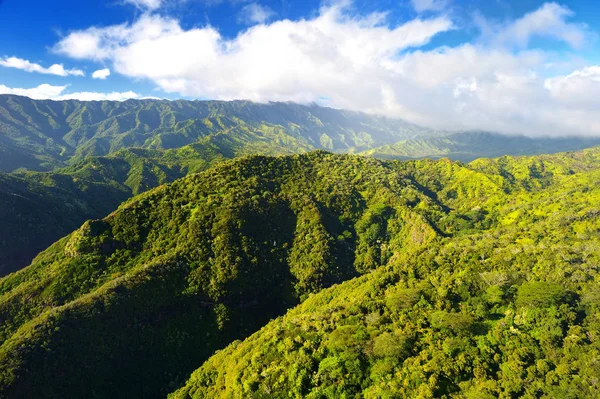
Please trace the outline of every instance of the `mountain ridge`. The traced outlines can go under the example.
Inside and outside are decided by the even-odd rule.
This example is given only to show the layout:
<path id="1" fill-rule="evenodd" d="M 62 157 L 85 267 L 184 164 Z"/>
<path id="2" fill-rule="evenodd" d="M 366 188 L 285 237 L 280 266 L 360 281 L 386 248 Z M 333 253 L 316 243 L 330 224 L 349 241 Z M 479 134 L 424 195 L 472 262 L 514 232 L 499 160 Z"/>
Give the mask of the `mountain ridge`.
<path id="1" fill-rule="evenodd" d="M 312 149 L 347 150 L 358 150 L 388 143 L 430 131 L 403 121 L 313 105 L 302 105 L 291 103 L 274 103 L 264 104 L 247 101 L 128 100 L 123 102 L 100 101 L 96 102 L 35 100 L 11 95 L 0 95 L 0 144 L 14 153 L 21 154 L 25 163 L 20 165 L 4 160 L 0 165 L 0 170 L 10 171 L 23 167 L 40 170 L 49 170 L 89 156 L 107 155 L 121 149 L 133 147 L 143 147 L 153 149 L 167 149 L 181 147 L 212 135 L 228 133 L 236 141 L 236 135 L 251 134 L 251 141 L 266 140 L 276 142 L 282 139 L 287 142 L 288 152 L 299 152 Z"/>

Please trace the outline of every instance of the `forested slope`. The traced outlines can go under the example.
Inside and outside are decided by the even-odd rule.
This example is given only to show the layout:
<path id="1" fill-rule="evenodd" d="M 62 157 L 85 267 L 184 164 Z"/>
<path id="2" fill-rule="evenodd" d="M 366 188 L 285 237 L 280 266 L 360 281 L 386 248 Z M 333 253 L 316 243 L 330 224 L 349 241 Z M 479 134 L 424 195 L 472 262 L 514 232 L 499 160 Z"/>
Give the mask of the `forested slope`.
<path id="1" fill-rule="evenodd" d="M 254 153 L 263 146 L 284 148 L 283 153 L 297 153 L 312 149 L 325 149 L 339 151 L 364 150 L 430 132 L 426 129 L 398 120 L 310 105 L 306 106 L 290 103 L 278 103 L 260 104 L 247 101 L 204 101 L 130 100 L 121 102 L 113 101 L 63 101 L 37 100 L 11 95 L 0 95 L 0 171 L 10 172 L 22 168 L 33 170 L 50 170 L 65 166 L 86 157 L 108 155 L 126 148 L 173 149 L 204 140 L 215 140 L 218 147 L 252 147 Z"/>
<path id="2" fill-rule="evenodd" d="M 391 259 L 386 266 L 372 273 L 318 293 L 284 316 L 270 323 L 245 341 L 234 343 L 208 360 L 172 398 L 401 398 L 595 398 L 600 396 L 600 284 L 600 189 L 599 150 L 566 155 L 479 160 L 469 165 L 471 169 L 485 171 L 512 194 L 492 207 L 494 223 L 491 229 L 465 231 L 453 237 L 437 238 L 410 257 Z M 462 192 L 451 190 L 445 193 L 460 198 Z M 421 170 L 432 177 L 430 168 Z"/>
<path id="3" fill-rule="evenodd" d="M 448 160 L 392 162 L 320 152 L 274 158 L 256 156 L 228 161 L 132 198 L 103 220 L 90 221 L 39 255 L 30 267 L 0 280 L 0 397 L 160 397 L 175 389 L 216 350 L 245 337 L 308 297 L 306 302 L 241 343 L 236 342 L 203 365 L 176 395 L 182 397 L 361 397 L 433 397 L 479 393 L 509 397 L 533 393 L 594 397 L 597 355 L 597 287 L 600 150 L 594 149 L 577 153 L 475 161 L 468 165 Z"/>
<path id="4" fill-rule="evenodd" d="M 5 322 L 0 332 L 3 344 L 0 350 L 1 392 L 6 396 L 91 396 L 103 397 L 160 396 L 184 381 L 187 375 L 216 349 L 251 332 L 295 304 L 307 294 L 377 267 L 383 255 L 373 240 L 384 240 L 399 251 L 420 247 L 439 234 L 433 221 L 444 216 L 443 207 L 382 162 L 358 157 L 313 153 L 302 156 L 275 158 L 254 157 L 223 163 L 209 170 L 135 197 L 104 220 L 91 221 L 38 256 L 31 266 L 0 280 L 0 315 Z M 394 220 L 385 233 L 369 230 L 372 219 L 384 219 L 393 214 Z"/>

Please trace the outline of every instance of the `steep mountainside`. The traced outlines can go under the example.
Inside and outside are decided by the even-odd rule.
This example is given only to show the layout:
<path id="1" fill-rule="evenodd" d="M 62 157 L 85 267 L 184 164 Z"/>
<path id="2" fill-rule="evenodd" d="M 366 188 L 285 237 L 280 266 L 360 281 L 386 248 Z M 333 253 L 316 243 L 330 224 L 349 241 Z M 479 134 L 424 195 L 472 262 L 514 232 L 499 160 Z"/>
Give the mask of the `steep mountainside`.
<path id="1" fill-rule="evenodd" d="M 525 187 L 492 208 L 495 222 L 492 229 L 468 232 L 434 241 L 411 256 L 390 260 L 387 267 L 314 295 L 285 316 L 273 321 L 243 342 L 237 341 L 215 355 L 193 374 L 187 385 L 172 395 L 172 399 L 207 398 L 421 398 L 600 398 L 600 284 L 600 186 L 600 151 L 596 150 L 565 156 L 475 161 L 470 168 L 508 177 L 503 187 Z M 453 189 L 445 192 L 460 199 L 461 193 Z M 471 202 L 477 209 L 481 202 Z"/>
<path id="2" fill-rule="evenodd" d="M 489 157 L 499 157 L 505 155 L 525 155 L 548 154 L 560 152 L 579 150 L 600 145 L 600 138 L 571 137 L 563 138 L 531 138 L 523 136 L 510 136 L 485 132 L 463 132 L 457 133 L 438 134 L 433 136 L 411 138 L 365 151 L 361 154 L 378 158 L 391 160 L 395 159 L 400 160 L 428 158 L 438 159 L 444 157 L 465 162 L 469 162 L 478 158 Z"/>
<path id="3" fill-rule="evenodd" d="M 2 224 L 0 231 L 0 277 L 27 266 L 38 253 L 60 238 L 71 232 L 88 219 L 97 219 L 105 216 L 128 198 L 191 173 L 203 170 L 216 163 L 237 155 L 228 150 L 224 151 L 211 143 L 197 143 L 177 149 L 163 150 L 126 149 L 105 157 L 92 157 L 76 163 L 72 166 L 51 172 L 24 172 L 9 174 L 0 173 L 0 220 Z"/>
<path id="4" fill-rule="evenodd" d="M 124 148 L 141 147 L 153 149 L 166 149 L 177 148 L 203 140 L 215 140 L 219 146 L 240 148 L 249 146 L 255 149 L 262 147 L 281 147 L 284 153 L 296 153 L 319 148 L 337 151 L 359 151 L 413 137 L 430 131 L 402 121 L 321 107 L 314 105 L 306 106 L 289 103 L 277 103 L 261 104 L 244 101 L 221 102 L 209 101 L 130 100 L 122 102 L 97 102 L 36 100 L 10 95 L 0 95 L 0 171 L 11 171 L 21 168 L 36 170 L 50 170 L 88 156 L 108 155 Z"/>
<path id="5" fill-rule="evenodd" d="M 31 266 L 0 281 L 0 315 L 5 322 L 0 332 L 1 393 L 7 396 L 90 396 L 107 397 L 160 396 L 184 380 L 189 373 L 216 349 L 251 332 L 311 292 L 368 271 L 380 263 L 382 255 L 375 240 L 384 239 L 400 251 L 425 244 L 439 233 L 430 220 L 443 216 L 443 207 L 377 160 L 317 153 L 301 156 L 278 158 L 255 157 L 221 164 L 201 174 L 190 176 L 132 199 L 104 220 L 92 221 L 39 255 Z M 386 228 L 395 237 L 373 230 L 371 221 L 384 218 L 393 213 L 396 221 Z M 92 366 L 95 378 L 84 378 Z M 32 366 L 38 361 L 46 367 Z M 54 383 L 60 374 L 61 385 Z"/>
<path id="6" fill-rule="evenodd" d="M 415 396 L 430 397 L 487 389 L 495 394 L 494 378 L 511 393 L 543 384 L 535 374 L 506 377 L 517 361 L 544 370 L 557 370 L 553 381 L 566 391 L 566 377 L 580 371 L 580 385 L 591 382 L 597 334 L 593 286 L 598 262 L 598 179 L 600 171 L 600 150 L 591 150 L 573 154 L 475 161 L 469 165 L 448 161 L 385 162 L 360 157 L 319 152 L 278 158 L 251 157 L 221 163 L 212 168 L 134 197 L 106 218 L 89 222 L 39 255 L 31 266 L 0 280 L 0 397 L 160 397 L 180 386 L 192 370 L 228 342 L 245 337 L 307 297 L 308 302 L 243 343 L 237 343 L 207 362 L 176 395 L 242 397 L 344 397 L 356 397 L 363 389 L 374 397 Z M 568 337 L 581 337 L 573 353 L 587 353 L 578 369 L 564 371 L 558 358 Z M 374 270 L 372 274 L 312 296 L 321 289 Z M 472 360 L 476 350 L 487 356 L 479 368 Z M 538 326 L 541 315 L 555 321 Z M 398 367 L 407 358 L 414 368 Z M 402 369 L 410 375 L 395 381 Z M 524 344 L 528 351 L 515 351 Z M 523 313 L 523 305 L 534 310 Z"/>
<path id="7" fill-rule="evenodd" d="M 149 189 L 192 173 L 203 170 L 217 162 L 236 157 L 254 154 L 270 155 L 291 154 L 297 151 L 303 152 L 310 147 L 298 144 L 291 138 L 267 139 L 263 137 L 258 138 L 247 132 L 238 132 L 233 136 L 225 132 L 203 137 L 193 144 L 170 150 L 152 150 L 137 148 L 122 150 L 105 157 L 89 157 L 68 167 L 49 172 L 20 171 L 9 175 L 0 173 L 0 203 L 5 204 L 0 209 L 0 220 L 5 228 L 0 230 L 0 276 L 19 269 L 29 264 L 35 255 L 74 229 L 86 220 L 103 217 L 126 199 Z"/>

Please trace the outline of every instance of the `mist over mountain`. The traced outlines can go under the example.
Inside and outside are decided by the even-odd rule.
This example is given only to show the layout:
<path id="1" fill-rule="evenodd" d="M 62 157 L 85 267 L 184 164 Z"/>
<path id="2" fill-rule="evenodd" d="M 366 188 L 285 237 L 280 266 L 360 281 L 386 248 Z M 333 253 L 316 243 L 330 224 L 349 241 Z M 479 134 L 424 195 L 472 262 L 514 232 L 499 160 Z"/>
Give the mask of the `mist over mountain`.
<path id="1" fill-rule="evenodd" d="M 360 154 L 383 159 L 396 159 L 401 160 L 427 158 L 437 159 L 445 157 L 466 162 L 485 157 L 499 157 L 505 155 L 524 155 L 547 154 L 568 151 L 574 151 L 600 145 L 600 138 L 568 136 L 564 137 L 530 137 L 522 135 L 508 135 L 486 132 L 448 132 L 412 138 L 364 151 Z"/>

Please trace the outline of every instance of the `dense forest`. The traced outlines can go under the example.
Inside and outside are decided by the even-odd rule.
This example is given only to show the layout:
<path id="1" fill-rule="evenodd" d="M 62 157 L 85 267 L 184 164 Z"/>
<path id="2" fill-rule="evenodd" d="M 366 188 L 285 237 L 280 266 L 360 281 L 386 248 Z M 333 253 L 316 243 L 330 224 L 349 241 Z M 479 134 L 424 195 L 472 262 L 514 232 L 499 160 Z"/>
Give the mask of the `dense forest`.
<path id="1" fill-rule="evenodd" d="M 287 103 L 258 104 L 250 102 L 131 100 L 123 102 L 45 101 L 10 95 L 0 95 L 0 220 L 5 228 L 0 230 L 0 277 L 27 266 L 38 253 L 88 220 L 104 217 L 122 202 L 134 195 L 192 173 L 201 171 L 220 161 L 248 155 L 287 155 L 318 149 L 361 154 L 386 159 L 448 158 L 464 161 L 507 154 L 522 155 L 576 150 L 600 143 L 593 138 L 531 138 L 479 132 L 454 133 L 434 131 L 398 120 L 310 105 Z"/>
<path id="2" fill-rule="evenodd" d="M 462 229 L 452 237 L 437 237 L 428 246 L 415 249 L 409 256 L 390 256 L 384 266 L 370 274 L 325 290 L 308 298 L 304 303 L 266 326 L 246 340 L 235 342 L 209 359 L 172 398 L 404 398 L 595 398 L 600 396 L 600 287 L 598 283 L 600 258 L 600 228 L 598 150 L 565 157 L 526 159 L 481 160 L 469 165 L 473 169 L 488 172 L 496 185 L 512 195 L 506 200 L 489 188 L 470 191 L 480 195 L 472 212 L 487 212 L 485 227 L 481 229 Z M 446 194 L 460 199 L 461 191 L 447 190 Z M 435 176 L 426 171 L 427 180 Z"/>
<path id="3" fill-rule="evenodd" d="M 133 197 L 103 219 L 90 220 L 37 256 L 30 266 L 0 280 L 0 398 L 79 397 L 165 397 L 170 391 L 175 398 L 236 397 L 391 398 L 396 397 L 517 398 L 573 398 L 598 396 L 600 293 L 598 286 L 600 215 L 600 149 L 571 153 L 529 157 L 482 159 L 466 164 L 445 159 L 399 162 L 321 152 L 275 157 L 254 156 L 219 162 L 207 169 Z M 139 185 L 122 183 L 133 193 Z"/>

